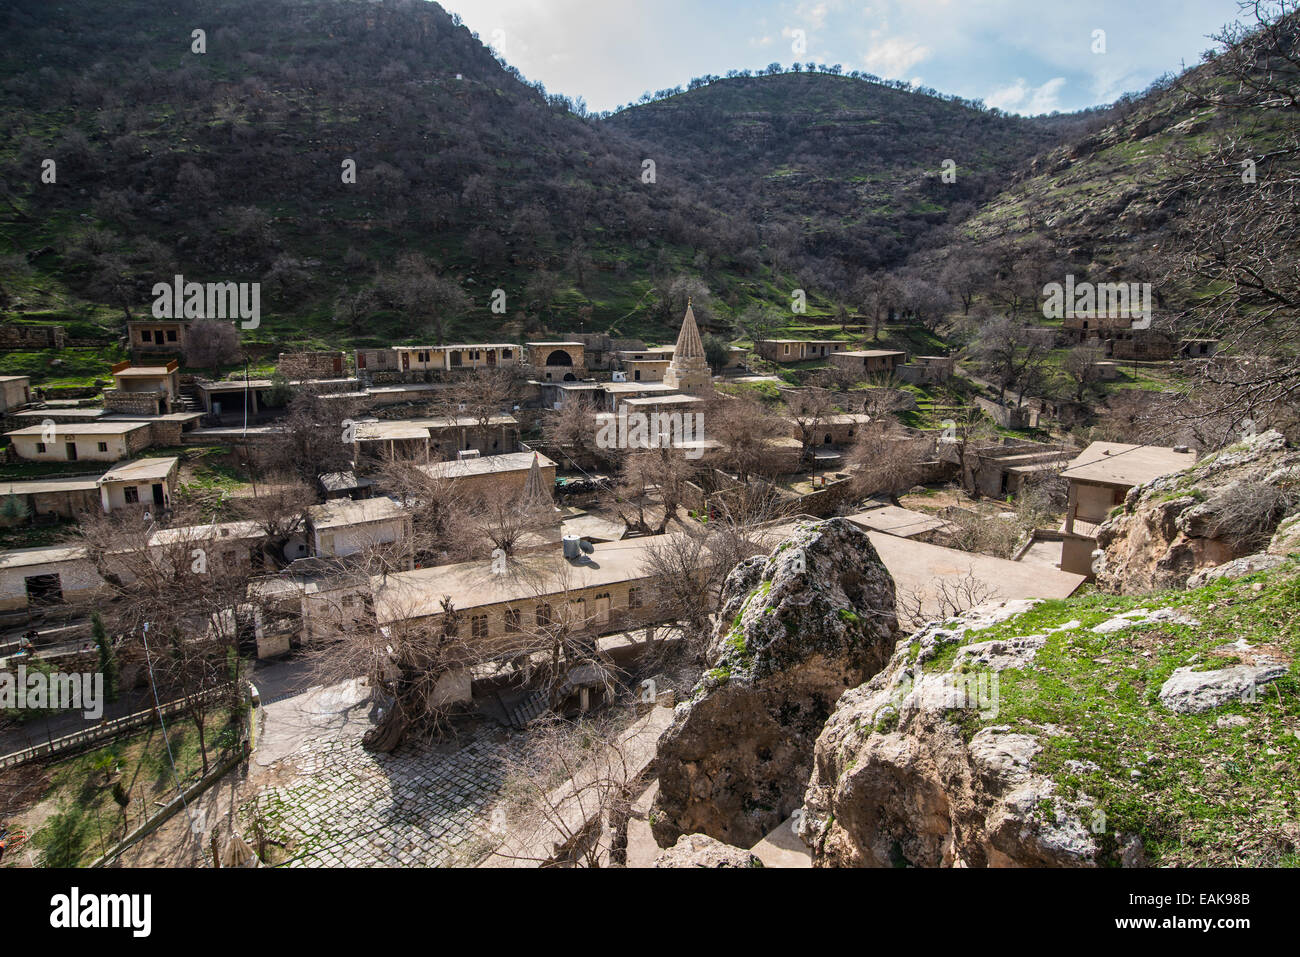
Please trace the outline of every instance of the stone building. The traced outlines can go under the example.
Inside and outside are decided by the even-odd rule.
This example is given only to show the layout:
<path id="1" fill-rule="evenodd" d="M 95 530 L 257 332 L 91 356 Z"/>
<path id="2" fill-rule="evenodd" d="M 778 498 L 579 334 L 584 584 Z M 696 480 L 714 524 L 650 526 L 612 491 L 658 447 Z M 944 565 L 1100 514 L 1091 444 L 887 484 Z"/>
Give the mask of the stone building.
<path id="1" fill-rule="evenodd" d="M 575 381 L 585 376 L 585 348 L 582 342 L 531 342 L 526 344 L 527 363 L 531 370 L 531 374 L 541 381 Z"/>
<path id="2" fill-rule="evenodd" d="M 894 350 L 857 350 L 840 352 L 830 357 L 830 363 L 834 367 L 865 376 L 888 375 L 897 372 L 907 359 L 906 352 Z"/>
<path id="3" fill-rule="evenodd" d="M 1190 467 L 1196 460 L 1195 453 L 1180 447 L 1171 448 L 1103 442 L 1093 442 L 1067 466 L 1061 475 L 1070 482 L 1066 516 L 1061 530 L 1064 535 L 1061 565 L 1062 570 L 1092 577 L 1092 553 L 1096 548 L 1097 529 L 1109 516 L 1112 510 L 1123 504 L 1129 490 L 1161 476 Z"/>

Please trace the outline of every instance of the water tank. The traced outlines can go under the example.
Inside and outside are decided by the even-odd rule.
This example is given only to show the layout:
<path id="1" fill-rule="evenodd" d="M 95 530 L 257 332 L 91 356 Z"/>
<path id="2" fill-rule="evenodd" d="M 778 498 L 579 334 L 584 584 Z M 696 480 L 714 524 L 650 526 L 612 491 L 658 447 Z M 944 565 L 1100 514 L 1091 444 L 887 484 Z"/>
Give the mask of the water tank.
<path id="1" fill-rule="evenodd" d="M 563 554 L 566 559 L 573 560 L 579 558 L 581 554 L 580 538 L 576 535 L 569 534 L 564 536 L 562 540 L 563 550 Z"/>

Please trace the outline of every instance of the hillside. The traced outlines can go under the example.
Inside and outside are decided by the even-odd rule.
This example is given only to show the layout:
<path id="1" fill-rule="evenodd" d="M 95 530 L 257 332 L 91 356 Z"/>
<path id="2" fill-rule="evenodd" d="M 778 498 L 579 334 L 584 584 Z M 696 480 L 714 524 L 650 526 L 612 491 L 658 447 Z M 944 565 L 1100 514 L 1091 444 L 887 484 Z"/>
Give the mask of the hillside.
<path id="1" fill-rule="evenodd" d="M 284 344 L 346 345 L 505 337 L 584 328 L 667 341 L 687 295 L 694 294 L 700 321 L 721 328 L 754 304 L 783 309 L 796 285 L 810 291 L 809 318 L 829 317 L 861 271 L 899 263 L 943 223 L 960 219 L 1022 160 L 1060 138 L 1062 125 L 1019 120 L 928 95 L 830 74 L 785 74 L 720 81 L 600 120 L 526 82 L 437 4 L 338 0 L 180 0 L 163 8 L 146 0 L 76 0 L 56 6 L 37 0 L 15 0 L 0 14 L 0 305 L 5 321 L 59 321 L 92 353 L 69 351 L 59 369 L 48 369 L 49 355 L 11 356 L 0 371 L 69 376 L 89 374 L 113 358 L 123 319 L 147 309 L 158 277 L 262 282 L 264 322 L 244 343 L 272 350 Z M 959 165 L 956 184 L 939 183 L 940 163 L 951 155 Z M 642 160 L 657 157 L 657 181 L 642 183 Z M 507 292 L 505 315 L 489 310 L 493 289 Z M 205 53 L 192 52 L 192 30 L 205 29 Z M 356 161 L 356 184 L 343 183 L 343 162 Z M 56 182 L 42 182 L 45 160 L 55 161 Z"/>
<path id="2" fill-rule="evenodd" d="M 739 214 L 740 221 L 757 224 L 785 261 L 798 263 L 827 285 L 849 288 L 862 271 L 897 266 L 940 225 L 962 221 L 1002 187 L 1025 161 L 1062 138 L 1055 124 L 1005 115 L 959 102 L 849 77 L 819 73 L 785 74 L 730 78 L 617 113 L 606 122 L 646 144 L 664 179 L 680 176 L 712 204 Z M 956 164 L 956 182 L 943 183 L 940 174 L 949 158 Z"/>
<path id="3" fill-rule="evenodd" d="M 4 181 L 0 308 L 25 318 L 78 322 L 81 336 L 112 335 L 123 317 L 146 306 L 154 278 L 180 271 L 195 278 L 262 282 L 265 323 L 251 338 L 340 343 L 519 334 L 523 327 L 609 325 L 626 315 L 650 327 L 668 318 L 641 305 L 653 279 L 687 266 L 716 210 L 690 204 L 670 188 L 639 188 L 640 157 L 500 65 L 479 41 L 435 4 L 363 4 L 341 0 L 181 0 L 164 8 L 147 1 L 50 3 L 22 0 L 0 10 L 0 32 L 7 38 L 0 59 L 0 177 Z M 343 291 L 375 293 L 337 323 L 333 321 Z M 191 29 L 206 25 L 206 54 L 191 53 Z M 507 315 L 489 312 L 492 289 L 507 291 Z M 57 183 L 39 180 L 45 158 L 57 161 Z M 356 185 L 342 182 L 345 159 L 356 160 Z"/>

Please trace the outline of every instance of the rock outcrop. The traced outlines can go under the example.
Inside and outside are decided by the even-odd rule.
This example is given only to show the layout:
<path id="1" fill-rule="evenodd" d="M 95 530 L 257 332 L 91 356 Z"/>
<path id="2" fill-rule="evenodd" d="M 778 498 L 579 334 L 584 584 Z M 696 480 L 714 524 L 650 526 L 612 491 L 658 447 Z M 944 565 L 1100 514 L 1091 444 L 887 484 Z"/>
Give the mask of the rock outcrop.
<path id="1" fill-rule="evenodd" d="M 683 835 L 673 847 L 659 855 L 654 862 L 654 868 L 763 868 L 762 861 L 748 850 L 724 844 L 704 834 Z"/>
<path id="2" fill-rule="evenodd" d="M 1095 863 L 1098 848 L 1088 825 L 1093 809 L 1060 798 L 1051 780 L 1032 771 L 1032 761 L 1041 748 L 1043 729 L 989 725 L 968 736 L 963 730 L 962 715 L 974 710 L 994 718 L 997 701 L 988 672 L 965 673 L 969 664 L 977 662 L 995 671 L 1030 667 L 1046 636 L 1034 635 L 964 645 L 948 670 L 926 672 L 923 667 L 949 645 L 1033 607 L 1034 602 L 1018 601 L 979 609 L 947 622 L 930 624 L 899 645 L 887 667 L 866 684 L 845 693 L 817 742 L 814 769 L 805 798 L 800 835 L 810 848 L 815 866 L 1087 866 Z M 1073 620 L 1055 631 L 1079 626 Z"/>
<path id="3" fill-rule="evenodd" d="M 719 618 L 708 653 L 708 671 L 689 699 L 676 706 L 673 724 L 660 739 L 658 756 L 659 792 L 651 813 L 652 830 L 661 848 L 673 845 L 682 834 L 703 833 L 730 844 L 751 847 L 800 806 L 812 764 L 814 744 L 841 693 L 871 678 L 890 658 L 898 635 L 893 582 L 866 534 L 843 518 L 802 525 L 769 556 L 757 556 L 739 564 L 725 581 Z"/>
<path id="4" fill-rule="evenodd" d="M 1096 580 L 1101 589 L 1120 594 L 1139 594 L 1162 589 L 1189 587 L 1190 576 L 1252 554 L 1266 545 L 1276 529 L 1285 524 L 1291 535 L 1277 548 L 1298 549 L 1296 524 L 1282 521 L 1300 505 L 1300 451 L 1289 449 L 1280 433 L 1269 431 L 1208 456 L 1189 469 L 1167 475 L 1129 491 L 1122 510 L 1099 528 L 1097 542 L 1104 555 Z"/>

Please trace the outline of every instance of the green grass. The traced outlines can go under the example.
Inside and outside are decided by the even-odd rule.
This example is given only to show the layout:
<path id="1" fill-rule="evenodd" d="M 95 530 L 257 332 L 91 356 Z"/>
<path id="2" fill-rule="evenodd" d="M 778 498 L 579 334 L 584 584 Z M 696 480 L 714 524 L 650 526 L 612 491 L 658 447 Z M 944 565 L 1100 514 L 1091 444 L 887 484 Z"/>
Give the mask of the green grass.
<path id="1" fill-rule="evenodd" d="M 48 766 L 48 783 L 38 802 L 55 810 L 30 836 L 44 866 L 86 866 L 159 809 L 155 801 L 170 801 L 176 794 L 176 780 L 161 729 L 156 725 L 137 734 Z M 202 764 L 197 730 L 188 718 L 178 718 L 167 721 L 167 738 L 182 787 L 194 783 L 201 776 Z M 237 725 L 229 711 L 214 708 L 206 726 L 207 748 L 210 766 L 215 766 L 223 755 L 238 745 Z M 114 798 L 115 783 L 132 797 L 125 812 Z"/>
<path id="2" fill-rule="evenodd" d="M 1043 633 L 1077 618 L 1080 626 L 1051 634 L 1030 668 L 1000 671 L 999 706 L 994 716 L 963 713 L 967 735 L 992 724 L 1031 731 L 1051 726 L 1053 733 L 1037 735 L 1044 749 L 1035 759 L 1034 770 L 1050 775 L 1063 797 L 1091 799 L 1106 815 L 1103 849 L 1113 849 L 1118 833 L 1141 834 L 1149 860 L 1165 865 L 1278 864 L 1294 853 L 1294 781 L 1300 766 L 1300 691 L 1295 664 L 1282 680 L 1261 688 L 1255 703 L 1234 702 L 1195 716 L 1171 713 L 1157 701 L 1160 687 L 1176 668 L 1189 665 L 1226 667 L 1238 657 L 1224 647 L 1241 638 L 1253 646 L 1271 645 L 1292 662 L 1300 649 L 1300 579 L 1293 564 L 1286 574 L 1257 575 L 1235 582 L 1219 582 L 1195 591 L 1120 597 L 1095 592 L 1041 605 L 991 629 L 970 633 L 925 664 L 927 672 L 949 668 L 960 644 Z M 1091 627 L 1126 610 L 1178 608 L 1200 625 L 1163 622 L 1136 626 L 1111 634 L 1093 634 Z M 1227 713 L 1245 716 L 1246 726 L 1219 728 L 1216 720 Z"/>

